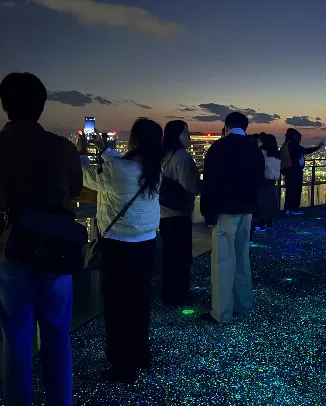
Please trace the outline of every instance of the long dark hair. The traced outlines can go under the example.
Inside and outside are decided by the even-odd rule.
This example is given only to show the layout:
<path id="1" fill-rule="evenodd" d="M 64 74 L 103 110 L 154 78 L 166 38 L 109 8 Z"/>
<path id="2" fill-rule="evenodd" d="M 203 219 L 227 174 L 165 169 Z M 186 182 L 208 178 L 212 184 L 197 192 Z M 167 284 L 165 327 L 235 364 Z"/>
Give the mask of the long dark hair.
<path id="1" fill-rule="evenodd" d="M 175 152 L 180 149 L 184 148 L 180 141 L 180 136 L 183 132 L 187 124 L 185 121 L 181 120 L 172 120 L 174 121 L 169 121 L 166 125 L 164 130 L 163 145 L 163 155 L 166 156 L 167 154 L 171 152 Z"/>
<path id="2" fill-rule="evenodd" d="M 262 145 L 261 149 L 265 150 L 267 154 L 268 157 L 273 157 L 277 159 L 280 159 L 280 153 L 278 148 L 277 141 L 275 136 L 271 134 L 261 133 L 258 137 L 258 139 L 262 141 Z"/>
<path id="3" fill-rule="evenodd" d="M 154 199 L 156 194 L 158 194 L 160 185 L 162 168 L 161 169 L 163 131 L 160 125 L 154 121 L 146 118 L 139 118 L 134 124 L 131 130 L 129 142 L 133 149 L 125 155 L 125 159 L 132 159 L 139 156 L 143 168 L 142 173 L 139 179 L 139 186 L 143 188 L 142 197 L 148 192 L 148 196 L 152 199 Z"/>

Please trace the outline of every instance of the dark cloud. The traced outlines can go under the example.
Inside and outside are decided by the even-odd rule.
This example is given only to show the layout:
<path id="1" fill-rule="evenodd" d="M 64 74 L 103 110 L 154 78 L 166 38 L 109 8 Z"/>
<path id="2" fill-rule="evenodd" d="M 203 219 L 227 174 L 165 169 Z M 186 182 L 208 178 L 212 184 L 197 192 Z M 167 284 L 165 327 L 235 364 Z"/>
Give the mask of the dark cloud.
<path id="1" fill-rule="evenodd" d="M 70 105 L 76 107 L 80 107 L 92 104 L 93 101 L 91 97 L 87 95 L 77 91 L 73 90 L 74 91 L 48 91 L 48 100 L 50 101 L 59 102 L 63 104 Z"/>
<path id="2" fill-rule="evenodd" d="M 220 116 L 216 115 L 203 115 L 201 116 L 195 116 L 192 118 L 196 121 L 209 122 L 221 121 L 221 120 Z"/>
<path id="3" fill-rule="evenodd" d="M 321 121 L 321 118 L 320 117 L 316 117 L 315 120 L 317 121 Z"/>
<path id="4" fill-rule="evenodd" d="M 233 105 L 222 105 L 214 103 L 205 103 L 198 106 L 204 111 L 214 115 L 210 116 L 205 116 L 203 115 L 194 117 L 195 120 L 200 121 L 212 122 L 217 121 L 224 121 L 227 115 L 233 112 L 238 111 L 243 113 L 247 115 L 251 123 L 255 123 L 268 124 L 272 122 L 281 118 L 278 114 L 273 114 L 261 113 L 254 109 L 250 108 L 239 108 Z"/>
<path id="5" fill-rule="evenodd" d="M 93 100 L 103 105 L 111 105 L 112 103 L 112 102 L 100 96 L 95 96 Z"/>
<path id="6" fill-rule="evenodd" d="M 262 113 L 253 113 L 255 114 L 250 114 L 251 115 L 250 122 L 253 123 L 270 123 L 281 118 L 279 115 L 275 114 L 271 115 L 272 114 Z M 248 114 L 249 116 L 249 112 Z"/>
<path id="7" fill-rule="evenodd" d="M 325 124 L 320 121 L 316 121 L 315 119 L 312 119 L 308 116 L 294 116 L 291 118 L 286 118 L 285 123 L 291 126 L 298 127 L 317 127 L 317 128 L 326 126 L 325 125 Z"/>
<path id="8" fill-rule="evenodd" d="M 58 102 L 66 105 L 70 105 L 74 107 L 81 107 L 92 104 L 92 103 L 96 102 L 103 105 L 108 105 L 112 104 L 110 101 L 100 96 L 95 96 L 88 93 L 86 94 L 80 92 L 75 90 L 70 91 L 48 91 L 48 101 Z"/>
<path id="9" fill-rule="evenodd" d="M 196 111 L 199 109 L 195 107 L 185 107 L 177 109 L 177 111 L 186 112 L 191 112 Z"/>
<path id="10" fill-rule="evenodd" d="M 135 102 L 136 101 L 131 100 L 130 102 L 139 107 L 143 109 L 152 110 L 152 107 L 150 106 Z"/>
<path id="11" fill-rule="evenodd" d="M 173 120 L 186 120 L 186 118 L 182 116 L 166 116 L 165 118 Z"/>

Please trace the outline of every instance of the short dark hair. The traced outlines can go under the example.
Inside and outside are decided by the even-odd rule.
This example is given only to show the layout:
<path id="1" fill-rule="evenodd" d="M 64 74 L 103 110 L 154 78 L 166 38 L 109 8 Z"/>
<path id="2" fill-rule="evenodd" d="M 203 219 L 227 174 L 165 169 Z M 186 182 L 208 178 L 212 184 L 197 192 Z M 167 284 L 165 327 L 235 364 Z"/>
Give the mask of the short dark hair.
<path id="1" fill-rule="evenodd" d="M 288 128 L 285 135 L 285 141 L 288 142 L 292 140 L 296 137 L 298 137 L 302 138 L 302 136 L 300 132 L 293 128 Z"/>
<path id="2" fill-rule="evenodd" d="M 2 81 L 0 85 L 0 97 L 4 111 L 7 113 L 9 120 L 25 120 L 38 121 L 44 109 L 44 106 L 47 99 L 47 91 L 41 80 L 33 74 L 25 72 L 26 73 L 12 73 L 6 76 Z"/>
<path id="3" fill-rule="evenodd" d="M 225 120 L 225 126 L 231 129 L 232 128 L 240 128 L 244 131 L 246 131 L 248 127 L 249 123 L 248 117 L 239 112 L 231 112 L 233 113 L 228 114 Z"/>
<path id="4" fill-rule="evenodd" d="M 183 147 L 180 141 L 180 136 L 183 132 L 185 128 L 185 126 L 189 126 L 188 125 L 185 121 L 181 120 L 172 120 L 167 123 L 164 130 L 163 144 L 163 148 L 164 154 L 165 155 L 171 152 L 175 152 Z"/>

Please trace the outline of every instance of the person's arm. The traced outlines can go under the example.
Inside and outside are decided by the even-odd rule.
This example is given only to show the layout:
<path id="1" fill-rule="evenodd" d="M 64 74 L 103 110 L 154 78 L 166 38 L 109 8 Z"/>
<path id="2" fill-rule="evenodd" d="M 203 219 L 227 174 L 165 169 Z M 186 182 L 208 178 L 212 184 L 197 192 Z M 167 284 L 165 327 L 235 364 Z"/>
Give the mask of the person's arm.
<path id="1" fill-rule="evenodd" d="M 73 200 L 79 196 L 81 192 L 83 185 L 83 177 L 82 170 L 78 153 L 75 146 L 67 139 L 63 137 L 60 137 L 60 141 L 64 144 L 62 145 L 64 153 L 66 165 L 67 165 L 70 178 L 71 182 L 68 196 L 69 200 Z"/>
<path id="2" fill-rule="evenodd" d="M 83 176 L 83 182 L 84 186 L 91 190 L 99 192 L 106 192 L 109 186 L 114 182 L 113 171 L 113 160 L 121 157 L 121 155 L 118 151 L 114 150 L 107 151 L 108 149 L 102 153 L 102 158 L 104 162 L 101 171 L 98 170 L 97 166 L 91 165 L 90 161 L 86 155 L 80 155 L 80 160 L 82 168 Z"/>
<path id="3" fill-rule="evenodd" d="M 289 148 L 289 152 L 293 154 L 293 156 L 298 157 L 299 157 L 303 155 L 308 155 L 313 153 L 317 151 L 321 148 L 322 144 L 319 145 L 315 147 L 308 147 L 306 148 L 295 142 L 290 142 L 288 146 Z"/>
<path id="4" fill-rule="evenodd" d="M 217 218 L 219 213 L 216 212 L 216 202 L 218 198 L 218 188 L 222 181 L 221 177 L 223 172 L 221 166 L 223 158 L 220 153 L 220 149 L 217 143 L 211 146 L 206 155 L 204 165 L 203 180 L 201 184 L 201 194 L 200 207 L 201 213 L 205 220 L 206 224 L 212 226 L 217 224 Z"/>
<path id="5" fill-rule="evenodd" d="M 177 164 L 177 174 L 179 182 L 184 188 L 188 193 L 195 195 L 199 194 L 199 188 L 200 174 L 194 161 L 191 155 L 187 151 L 183 151 L 183 153 L 179 154 L 179 158 Z"/>

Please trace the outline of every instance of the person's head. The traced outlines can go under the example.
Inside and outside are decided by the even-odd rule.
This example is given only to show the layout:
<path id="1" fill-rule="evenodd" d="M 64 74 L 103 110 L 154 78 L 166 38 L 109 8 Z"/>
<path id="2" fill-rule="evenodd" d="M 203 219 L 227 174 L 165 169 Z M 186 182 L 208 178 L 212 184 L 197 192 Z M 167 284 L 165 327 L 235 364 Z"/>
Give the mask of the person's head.
<path id="1" fill-rule="evenodd" d="M 285 135 L 285 140 L 286 142 L 293 141 L 298 142 L 296 143 L 301 143 L 302 136 L 300 132 L 293 128 L 288 128 Z"/>
<path id="2" fill-rule="evenodd" d="M 279 149 L 278 148 L 277 141 L 274 135 L 270 134 L 262 133 L 258 135 L 258 147 L 266 151 L 267 155 L 267 156 L 272 157 L 279 159 L 280 157 Z"/>
<path id="3" fill-rule="evenodd" d="M 147 192 L 152 199 L 159 192 L 159 188 L 161 177 L 162 143 L 163 131 L 160 125 L 154 121 L 146 118 L 142 118 L 137 120 L 136 120 L 131 130 L 128 144 L 129 156 L 139 158 L 142 164 L 143 168 L 141 176 L 139 180 L 139 186 L 143 185 L 146 189 L 143 194 L 144 196 Z"/>
<path id="4" fill-rule="evenodd" d="M 44 109 L 45 103 L 47 99 L 47 91 L 41 80 L 31 73 L 11 73 L 3 79 L 0 85 L 0 97 L 4 111 L 7 113 L 9 120 L 14 121 L 38 121 Z"/>
<path id="5" fill-rule="evenodd" d="M 243 114 L 239 112 L 233 112 L 229 114 L 228 114 L 225 120 L 225 133 L 228 134 L 231 129 L 236 128 L 241 128 L 245 133 L 247 129 L 249 124 L 248 118 Z"/>
<path id="6" fill-rule="evenodd" d="M 165 154 L 170 152 L 174 152 L 182 148 L 188 149 L 190 142 L 190 135 L 187 123 L 181 120 L 174 120 L 168 122 L 165 127 L 164 131 L 163 144 L 163 149 Z"/>

